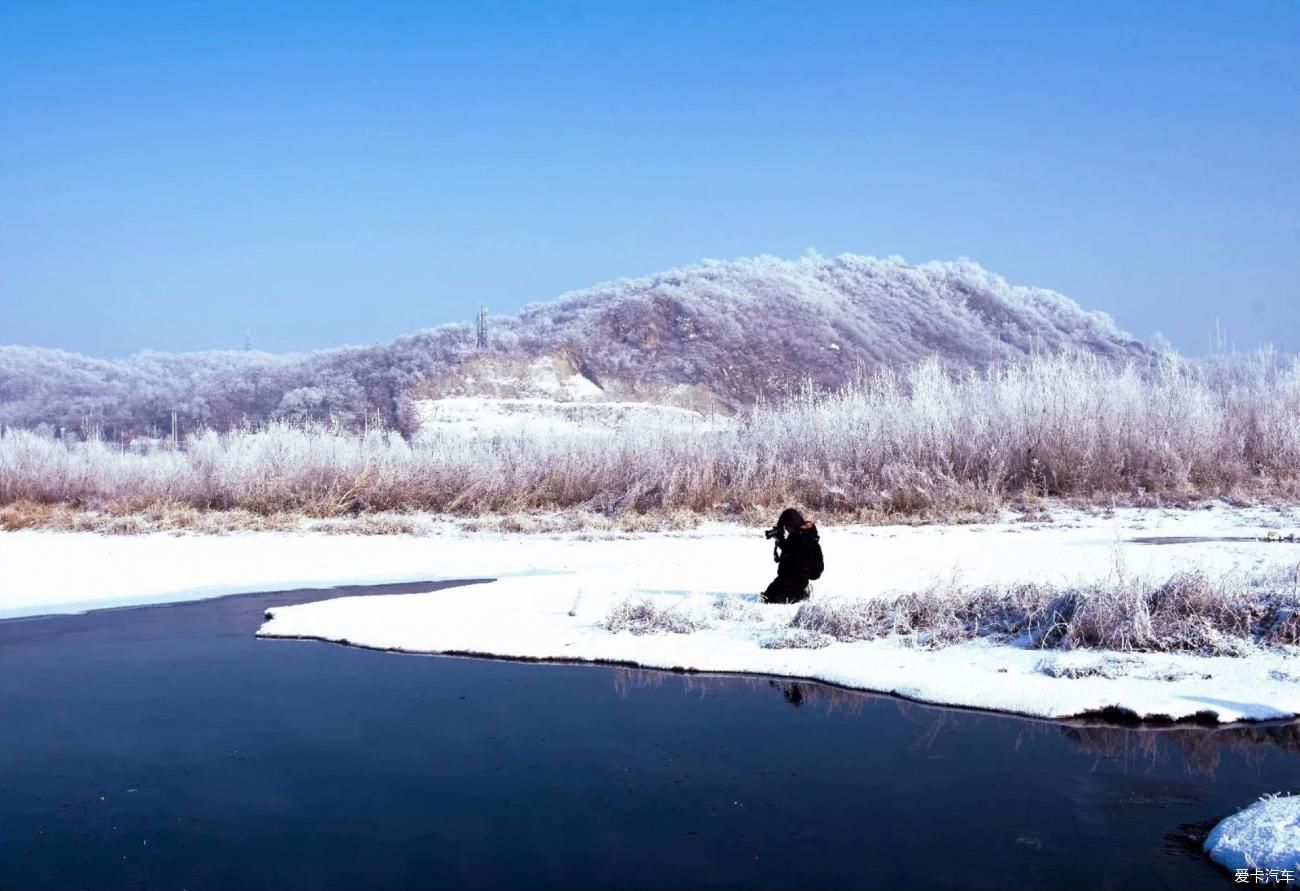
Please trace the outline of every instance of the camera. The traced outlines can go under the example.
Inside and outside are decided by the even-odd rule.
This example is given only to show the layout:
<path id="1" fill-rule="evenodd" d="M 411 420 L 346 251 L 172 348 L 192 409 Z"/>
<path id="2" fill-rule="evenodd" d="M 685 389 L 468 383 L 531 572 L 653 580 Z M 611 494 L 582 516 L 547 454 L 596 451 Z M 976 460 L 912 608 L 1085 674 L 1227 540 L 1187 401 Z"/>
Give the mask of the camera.
<path id="1" fill-rule="evenodd" d="M 782 531 L 781 527 L 778 525 L 764 531 L 765 538 L 770 540 L 775 538 L 780 540 Z"/>

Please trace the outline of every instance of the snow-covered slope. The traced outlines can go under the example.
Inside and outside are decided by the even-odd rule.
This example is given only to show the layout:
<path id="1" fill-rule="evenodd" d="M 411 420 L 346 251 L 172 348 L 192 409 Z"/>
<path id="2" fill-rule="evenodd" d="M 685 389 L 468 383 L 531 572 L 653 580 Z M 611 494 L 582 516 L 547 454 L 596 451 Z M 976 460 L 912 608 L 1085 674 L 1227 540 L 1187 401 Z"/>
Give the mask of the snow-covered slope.
<path id="1" fill-rule="evenodd" d="M 643 278 L 615 281 L 564 295 L 555 302 L 529 306 L 508 329 L 528 349 L 563 343 L 607 390 L 616 385 L 635 391 L 661 386 L 701 383 L 732 405 L 779 393 L 806 376 L 827 387 L 843 383 L 861 366 L 905 366 L 935 354 L 952 367 L 973 367 L 1043 351 L 1077 348 L 1116 360 L 1146 357 L 1147 351 L 1103 314 L 1086 312 L 1073 301 L 1048 289 L 1015 286 L 971 261 L 935 262 L 912 266 L 897 258 L 883 260 L 855 255 L 828 258 L 813 254 L 791 261 L 768 256 L 725 262 L 707 262 Z"/>
<path id="2" fill-rule="evenodd" d="M 600 437 L 629 431 L 714 430 L 730 424 L 730 417 L 662 403 L 609 400 L 603 390 L 581 372 L 567 351 L 562 350 L 527 361 L 512 360 L 489 356 L 478 357 L 418 388 L 412 400 L 417 436 L 486 436 L 509 435 L 553 438 L 559 436 Z M 417 398 L 420 391 L 440 394 L 433 398 Z"/>
<path id="3" fill-rule="evenodd" d="M 441 399 L 420 400 L 414 404 L 419 420 L 418 437 L 438 435 L 469 436 L 511 435 L 548 437 L 565 436 L 598 437 L 611 435 L 632 429 L 643 431 L 693 430 L 701 432 L 719 429 L 732 423 L 729 417 L 718 415 L 711 416 L 689 409 L 650 403 L 561 401 L 539 398 L 519 398 L 448 397 Z"/>

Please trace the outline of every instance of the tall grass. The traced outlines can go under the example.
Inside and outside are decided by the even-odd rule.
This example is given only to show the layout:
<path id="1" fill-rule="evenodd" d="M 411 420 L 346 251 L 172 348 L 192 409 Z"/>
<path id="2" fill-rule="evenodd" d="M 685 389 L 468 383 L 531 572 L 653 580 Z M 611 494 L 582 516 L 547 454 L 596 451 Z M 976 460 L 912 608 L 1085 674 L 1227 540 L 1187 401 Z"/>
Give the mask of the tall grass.
<path id="1" fill-rule="evenodd" d="M 1288 496 L 1300 487 L 1300 366 L 1267 358 L 1228 365 L 1198 364 L 1167 356 L 1152 367 L 1114 367 L 1087 355 L 1048 355 L 957 377 L 930 360 L 903 374 L 879 370 L 832 394 L 807 389 L 784 402 L 750 408 L 730 429 L 694 430 L 642 421 L 597 437 L 507 435 L 472 438 L 445 431 L 410 440 L 389 429 L 355 433 L 327 425 L 275 423 L 256 429 L 192 434 L 179 450 L 154 442 L 126 449 L 100 442 L 68 442 L 17 429 L 0 434 L 0 505 L 22 502 L 134 508 L 163 504 L 269 513 L 291 511 L 328 515 L 360 510 L 424 510 L 478 514 L 579 507 L 611 514 L 668 510 L 733 513 L 794 503 L 817 510 L 909 515 L 994 508 L 1011 500 L 1049 496 L 1126 501 L 1231 495 Z"/>
<path id="2" fill-rule="evenodd" d="M 800 606 L 789 627 L 846 641 L 896 637 L 919 648 L 938 648 L 983 637 L 1045 649 L 1090 649 L 1125 652 L 1187 652 L 1205 655 L 1244 655 L 1250 646 L 1287 647 L 1300 643 L 1300 590 L 1295 572 L 1251 577 L 1212 577 L 1202 572 L 1180 572 L 1161 582 L 1120 577 L 1089 584 L 1060 588 L 1045 583 L 965 588 L 946 586 L 889 598 L 809 601 Z"/>

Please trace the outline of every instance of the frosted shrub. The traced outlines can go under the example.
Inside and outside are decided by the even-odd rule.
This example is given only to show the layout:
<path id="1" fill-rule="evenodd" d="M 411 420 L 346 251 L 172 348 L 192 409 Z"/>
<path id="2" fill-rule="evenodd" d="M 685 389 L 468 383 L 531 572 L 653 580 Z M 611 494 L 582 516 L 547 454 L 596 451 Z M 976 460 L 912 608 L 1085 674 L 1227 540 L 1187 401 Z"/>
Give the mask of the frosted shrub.
<path id="1" fill-rule="evenodd" d="M 894 633 L 893 606 L 889 601 L 877 599 L 860 600 L 815 600 L 801 604 L 790 623 L 789 628 L 842 641 L 871 640 Z"/>
<path id="2" fill-rule="evenodd" d="M 693 613 L 679 605 L 661 606 L 647 598 L 629 598 L 614 605 L 600 626 L 611 632 L 627 631 L 635 635 L 662 633 L 686 634 L 711 627 L 706 617 Z"/>
<path id="3" fill-rule="evenodd" d="M 832 636 L 816 631 L 812 631 L 800 628 L 787 628 L 760 640 L 760 646 L 765 649 L 820 649 L 828 646 L 835 641 Z"/>
<path id="4" fill-rule="evenodd" d="M 1219 655 L 1240 655 L 1262 625 L 1271 629 L 1276 623 L 1274 617 L 1296 599 L 1290 592 L 1279 592 L 1265 582 L 1246 583 L 1229 577 L 1213 579 L 1203 573 L 1179 573 L 1159 585 L 1138 581 L 1122 581 L 1097 586 L 1078 597 L 1060 641 L 1062 646 L 1099 648 L 1123 651 L 1188 651 Z"/>
<path id="5" fill-rule="evenodd" d="M 1286 646 L 1300 643 L 1300 595 L 1293 574 L 1247 579 L 1228 576 L 1213 578 L 1202 573 L 1180 573 L 1158 583 L 1143 579 L 1114 579 L 1083 587 L 1024 584 L 1008 587 L 940 587 L 896 597 L 813 601 L 801 605 L 788 627 L 847 641 L 897 637 L 909 645 L 933 649 L 981 637 L 1046 649 L 1093 649 L 1126 652 L 1184 652 L 1215 656 L 1239 656 L 1254 646 Z"/>

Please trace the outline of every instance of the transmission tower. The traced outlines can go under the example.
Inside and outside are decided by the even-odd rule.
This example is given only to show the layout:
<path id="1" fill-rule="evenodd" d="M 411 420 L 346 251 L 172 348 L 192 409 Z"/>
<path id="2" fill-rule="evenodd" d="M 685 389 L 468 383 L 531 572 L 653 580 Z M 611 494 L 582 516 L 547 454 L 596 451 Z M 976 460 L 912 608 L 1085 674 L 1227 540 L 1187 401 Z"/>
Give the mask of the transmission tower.
<path id="1" fill-rule="evenodd" d="M 487 315 L 487 308 L 481 304 L 477 312 L 476 327 L 476 340 L 477 348 L 481 350 L 487 348 L 488 342 Z"/>

